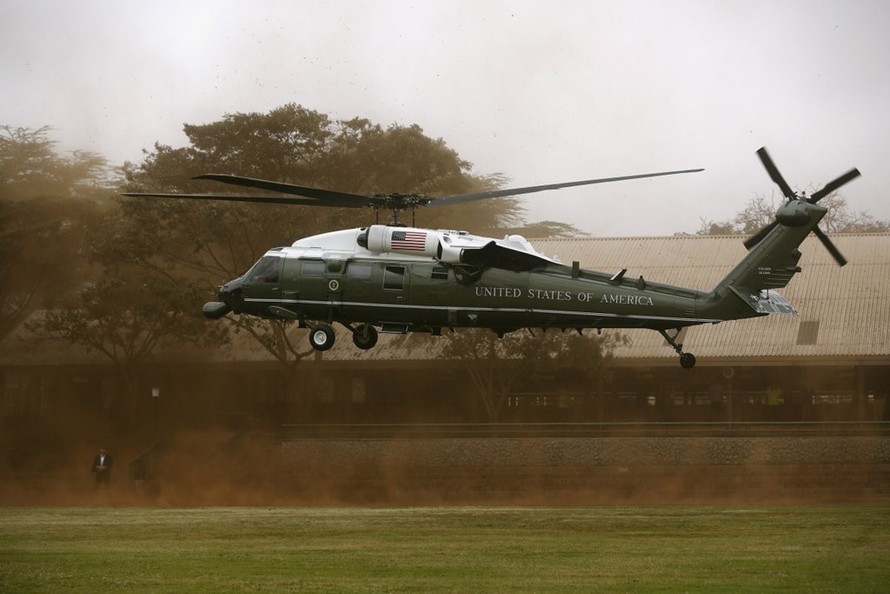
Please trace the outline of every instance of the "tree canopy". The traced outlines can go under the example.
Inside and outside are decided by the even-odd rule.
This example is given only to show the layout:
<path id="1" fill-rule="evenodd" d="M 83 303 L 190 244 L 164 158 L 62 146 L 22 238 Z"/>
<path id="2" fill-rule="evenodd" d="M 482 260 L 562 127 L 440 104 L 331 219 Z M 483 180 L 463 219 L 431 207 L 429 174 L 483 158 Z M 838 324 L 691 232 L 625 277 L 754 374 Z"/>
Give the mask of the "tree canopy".
<path id="1" fill-rule="evenodd" d="M 194 192 L 226 192 L 218 184 L 191 179 L 202 173 L 229 173 L 362 194 L 401 192 L 434 196 L 496 189 L 506 182 L 500 174 L 480 175 L 442 139 L 427 137 L 418 125 L 378 125 L 365 118 L 340 119 L 291 103 L 264 113 L 233 113 L 211 123 L 184 125 L 188 143 L 180 148 L 156 143 L 139 163 L 125 162 L 116 180 L 103 158 L 88 152 L 58 153 L 47 128 L 29 129 L 0 126 L 0 271 L 1 333 L 15 326 L 37 307 L 50 307 L 46 314 L 33 322 L 31 328 L 48 337 L 61 338 L 103 353 L 127 371 L 145 361 L 165 341 L 201 343 L 209 338 L 218 339 L 224 326 L 202 323 L 201 307 L 220 283 L 240 275 L 268 248 L 291 243 L 297 238 L 330 230 L 373 223 L 373 213 L 362 210 L 148 199 L 106 198 L 121 191 Z M 422 211 L 416 223 L 427 227 L 466 228 L 478 233 L 554 231 L 571 235 L 572 227 L 547 223 L 525 228 L 518 200 L 503 198 Z M 249 333 L 279 361 L 287 372 L 312 351 L 293 343 L 292 323 L 238 318 L 230 329 Z"/>
<path id="2" fill-rule="evenodd" d="M 700 235 L 751 235 L 774 221 L 776 211 L 785 199 L 777 200 L 773 194 L 768 198 L 762 194 L 755 194 L 744 208 L 732 219 L 720 222 L 702 219 L 700 228 L 696 233 Z M 879 221 L 866 211 L 855 211 L 851 209 L 845 197 L 840 192 L 834 192 L 820 200 L 819 205 L 828 208 L 828 212 L 820 224 L 821 228 L 828 233 L 852 233 L 885 232 L 890 231 L 890 221 Z"/>
<path id="3" fill-rule="evenodd" d="M 0 124 L 0 199 L 5 201 L 35 198 L 61 198 L 94 194 L 108 179 L 107 161 L 93 152 L 75 151 L 65 157 L 55 150 L 55 142 L 49 138 L 50 128 L 46 126 L 38 129 L 18 128 Z"/>
<path id="4" fill-rule="evenodd" d="M 362 118 L 338 120 L 296 104 L 288 104 L 264 113 L 234 113 L 212 123 L 183 127 L 190 144 L 179 149 L 157 143 L 141 162 L 124 164 L 125 190 L 172 192 L 226 192 L 219 184 L 191 179 L 202 173 L 227 173 L 354 193 L 423 192 L 432 195 L 493 189 L 500 180 L 498 176 L 477 176 L 470 173 L 471 166 L 441 139 L 428 138 L 419 126 L 391 125 L 385 128 Z M 122 200 L 117 221 L 93 244 L 95 256 L 107 266 L 114 262 L 127 262 L 184 287 L 185 279 L 202 284 L 208 297 L 220 282 L 239 276 L 268 248 L 292 243 L 296 238 L 350 226 L 362 226 L 374 221 L 372 212 L 359 209 L 322 208 L 135 198 Z M 455 209 L 430 209 L 423 212 L 422 221 L 425 226 L 471 226 L 482 231 L 516 225 L 521 220 L 519 204 L 514 199 L 496 199 Z M 264 322 L 238 320 L 240 328 L 249 331 L 277 357 L 299 356 L 300 349 L 278 343 L 290 335 Z M 200 312 L 202 300 L 181 304 Z"/>
<path id="5" fill-rule="evenodd" d="M 46 127 L 35 130 L 0 125 L 0 337 L 14 328 L 35 308 L 51 306 L 69 291 L 77 287 L 88 273 L 82 247 L 89 226 L 108 203 L 101 199 L 104 193 L 103 186 L 109 180 L 105 160 L 91 153 L 75 152 L 68 156 L 57 154 L 54 142 L 48 138 L 50 129 Z"/>
<path id="6" fill-rule="evenodd" d="M 490 421 L 497 421 L 502 412 L 507 396 L 516 385 L 532 386 L 542 377 L 560 376 L 589 390 L 595 385 L 595 379 L 611 365 L 616 347 L 629 344 L 629 337 L 617 332 L 584 335 L 571 331 L 540 331 L 536 333 L 521 331 L 506 333 L 502 337 L 488 329 L 476 328 L 464 328 L 445 334 L 447 341 L 442 352 L 443 358 L 461 360 L 464 370 L 478 394 L 485 418 Z M 569 369 L 574 370 L 574 375 L 565 371 Z"/>

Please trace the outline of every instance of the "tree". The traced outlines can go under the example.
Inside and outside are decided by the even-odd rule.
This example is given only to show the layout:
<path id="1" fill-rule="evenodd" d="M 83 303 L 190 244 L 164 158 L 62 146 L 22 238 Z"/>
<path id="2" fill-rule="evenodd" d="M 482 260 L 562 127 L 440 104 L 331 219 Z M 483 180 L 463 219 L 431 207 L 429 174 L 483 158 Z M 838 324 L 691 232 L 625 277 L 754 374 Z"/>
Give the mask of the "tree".
<path id="1" fill-rule="evenodd" d="M 541 221 L 510 229 L 503 230 L 507 234 L 519 234 L 529 238 L 567 238 L 583 236 L 588 234 L 571 224 L 552 221 Z"/>
<path id="2" fill-rule="evenodd" d="M 138 398 L 141 367 L 153 354 L 158 346 L 176 340 L 196 343 L 197 338 L 208 334 L 198 315 L 183 311 L 179 306 L 180 292 L 158 278 L 145 277 L 134 270 L 115 268 L 105 268 L 97 279 L 29 325 L 35 333 L 54 339 L 62 339 L 102 353 L 115 365 L 125 390 L 125 398 L 115 401 L 123 420 L 132 422 L 133 407 Z"/>
<path id="3" fill-rule="evenodd" d="M 87 274 L 87 263 L 81 248 L 87 225 L 108 205 L 101 197 L 106 191 L 107 173 L 104 160 L 89 153 L 76 152 L 70 157 L 59 156 L 54 150 L 54 143 L 47 138 L 49 127 L 36 130 L 0 126 L 0 337 L 14 328 L 36 308 L 49 306 L 83 281 Z"/>
<path id="4" fill-rule="evenodd" d="M 462 361 L 462 368 L 468 376 L 483 407 L 485 418 L 491 421 L 497 421 L 509 390 L 519 378 L 514 372 L 521 348 L 521 338 L 516 334 L 508 334 L 501 339 L 491 330 L 470 328 L 457 330 L 447 335 L 447 341 L 441 354 L 444 358 Z"/>
<path id="5" fill-rule="evenodd" d="M 878 233 L 890 231 L 890 221 L 883 221 L 875 220 L 873 216 L 866 211 L 854 211 L 850 209 L 845 197 L 839 193 L 833 193 L 822 199 L 819 204 L 827 208 L 828 212 L 821 222 L 822 228 L 828 233 Z"/>
<path id="6" fill-rule="evenodd" d="M 499 176 L 481 177 L 470 174 L 471 166 L 441 139 L 428 138 L 420 127 L 394 125 L 384 128 L 365 119 L 331 120 L 328 116 L 292 103 L 265 113 L 235 113 L 209 124 L 184 126 L 190 145 L 179 149 L 157 144 L 140 164 L 125 163 L 126 190 L 141 191 L 219 192 L 219 185 L 190 179 L 196 175 L 209 172 L 222 172 L 362 194 L 389 192 L 423 192 L 431 195 L 450 194 L 492 189 L 500 180 Z M 373 221 L 364 210 L 162 200 L 127 199 L 121 200 L 121 220 L 116 231 L 96 240 L 96 253 L 107 262 L 128 261 L 172 283 L 184 276 L 203 285 L 207 297 L 220 282 L 239 276 L 269 247 L 291 244 L 296 238 L 338 228 L 365 225 Z M 298 361 L 315 351 L 297 346 L 293 322 L 255 320 L 245 316 L 228 316 L 234 330 L 251 334 L 280 364 L 287 386 L 295 387 Z M 496 199 L 454 208 L 429 209 L 423 212 L 423 225 L 452 228 L 473 224 L 484 229 L 511 226 L 520 220 L 516 200 Z M 191 302 L 183 300 L 182 307 L 200 311 L 201 299 Z"/>
<path id="7" fill-rule="evenodd" d="M 752 235 L 775 220 L 775 213 L 784 200 L 777 200 L 774 194 L 767 198 L 761 194 L 755 194 L 743 210 L 738 213 L 733 220 L 720 222 L 702 219 L 697 235 Z M 819 225 L 828 233 L 851 233 L 884 232 L 890 230 L 890 221 L 877 221 L 866 211 L 854 211 L 849 208 L 846 198 L 838 192 L 834 192 L 821 199 L 819 205 L 827 208 L 828 212 Z"/>
<path id="8" fill-rule="evenodd" d="M 91 152 L 75 151 L 67 157 L 58 154 L 55 150 L 55 142 L 47 138 L 51 128 L 43 127 L 36 130 L 2 125 L 0 129 L 0 200 L 18 200 L 32 198 L 62 198 L 86 195 L 98 188 L 105 189 L 110 178 L 105 159 Z"/>
<path id="9" fill-rule="evenodd" d="M 455 331 L 447 335 L 447 342 L 442 352 L 443 357 L 460 361 L 479 397 L 486 419 L 497 422 L 502 412 L 503 406 L 514 387 L 533 385 L 538 377 L 571 376 L 589 386 L 611 363 L 615 347 L 629 342 L 626 336 L 616 333 L 582 335 L 573 331 L 542 330 L 536 333 L 517 331 L 500 336 L 488 329 L 469 328 Z"/>
<path id="10" fill-rule="evenodd" d="M 221 191 L 218 183 L 191 181 L 192 176 L 212 171 L 223 172 L 363 194 L 394 192 L 458 193 L 491 188 L 497 179 L 469 175 L 470 164 L 464 161 L 440 139 L 428 139 L 418 126 L 390 126 L 386 130 L 363 119 L 334 122 L 324 115 L 290 103 L 265 114 L 232 114 L 215 123 L 184 127 L 191 145 L 177 149 L 157 144 L 141 164 L 124 164 L 128 190 L 203 192 Z M 215 267 L 214 274 L 238 275 L 269 246 L 288 244 L 299 237 L 348 226 L 358 226 L 370 223 L 367 211 L 348 209 L 193 203 L 173 204 L 169 201 L 124 200 L 125 215 L 142 228 L 163 221 L 166 239 L 155 247 L 157 257 L 195 268 Z M 433 226 L 447 214 L 459 214 L 460 218 L 443 226 L 451 228 L 475 221 L 492 228 L 514 221 L 515 200 L 485 201 L 466 209 L 445 213 L 450 207 L 424 211 L 424 223 Z M 185 241 L 192 249 L 182 250 Z"/>

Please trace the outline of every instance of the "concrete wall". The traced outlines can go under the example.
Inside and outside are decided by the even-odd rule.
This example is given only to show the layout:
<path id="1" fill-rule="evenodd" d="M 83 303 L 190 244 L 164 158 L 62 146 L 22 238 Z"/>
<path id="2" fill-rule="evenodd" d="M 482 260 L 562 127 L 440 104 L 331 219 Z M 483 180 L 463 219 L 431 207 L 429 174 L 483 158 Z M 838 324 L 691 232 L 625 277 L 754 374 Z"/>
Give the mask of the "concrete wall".
<path id="1" fill-rule="evenodd" d="M 292 493 L 310 501 L 426 504 L 431 503 L 501 503 L 570 504 L 626 502 L 722 501 L 890 501 L 890 436 L 808 436 L 798 437 L 580 437 L 333 439 L 296 438 L 281 443 L 282 471 Z"/>

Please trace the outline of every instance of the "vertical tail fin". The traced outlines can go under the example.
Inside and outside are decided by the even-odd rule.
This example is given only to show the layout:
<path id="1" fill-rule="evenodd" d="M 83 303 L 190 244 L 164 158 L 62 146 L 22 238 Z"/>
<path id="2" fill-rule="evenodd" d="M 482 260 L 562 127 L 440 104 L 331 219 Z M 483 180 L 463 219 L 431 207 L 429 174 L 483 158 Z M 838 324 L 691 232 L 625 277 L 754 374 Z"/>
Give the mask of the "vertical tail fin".
<path id="1" fill-rule="evenodd" d="M 830 182 L 809 197 L 795 194 L 780 173 L 765 148 L 760 148 L 757 153 L 766 170 L 788 201 L 778 209 L 775 221 L 745 241 L 745 245 L 751 252 L 712 290 L 709 308 L 713 310 L 714 315 L 728 319 L 739 317 L 762 315 L 770 313 L 784 313 L 797 314 L 796 310 L 781 296 L 768 291 L 787 286 L 794 274 L 801 271 L 798 262 L 802 253 L 797 249 L 811 231 L 816 235 L 840 266 L 846 265 L 846 260 L 826 235 L 818 228 L 818 224 L 828 211 L 817 202 L 861 174 L 854 168 Z"/>
<path id="2" fill-rule="evenodd" d="M 807 213 L 807 223 L 798 226 L 774 225 L 766 235 L 755 245 L 744 259 L 725 277 L 720 281 L 711 293 L 714 306 L 718 308 L 717 317 L 728 319 L 736 317 L 746 317 L 776 313 L 797 314 L 796 310 L 782 296 L 770 291 L 786 287 L 795 274 L 801 271 L 798 263 L 802 255 L 798 247 L 826 213 L 826 208 L 804 202 L 802 207 Z M 725 313 L 718 310 L 724 309 Z"/>

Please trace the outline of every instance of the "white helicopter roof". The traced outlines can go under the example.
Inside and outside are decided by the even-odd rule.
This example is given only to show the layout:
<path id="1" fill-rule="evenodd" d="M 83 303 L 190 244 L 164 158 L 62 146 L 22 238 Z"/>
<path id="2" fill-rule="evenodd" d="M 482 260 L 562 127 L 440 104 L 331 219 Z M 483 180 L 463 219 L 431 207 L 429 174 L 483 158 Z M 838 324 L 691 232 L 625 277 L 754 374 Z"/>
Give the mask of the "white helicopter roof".
<path id="1" fill-rule="evenodd" d="M 434 230 L 418 228 L 377 225 L 371 227 L 337 230 L 299 239 L 289 247 L 270 250 L 269 255 L 316 258 L 335 257 L 414 258 L 419 260 L 442 259 L 442 247 L 453 252 L 480 249 L 493 242 L 502 248 L 531 255 L 550 262 L 559 263 L 557 259 L 550 258 L 537 251 L 522 235 L 509 235 L 500 240 L 471 234 L 465 231 L 449 230 Z M 421 238 L 419 246 L 407 247 L 396 243 L 394 236 L 401 234 L 412 234 Z M 363 235 L 366 239 L 364 246 L 358 241 Z M 370 230 L 371 240 L 367 239 Z"/>

